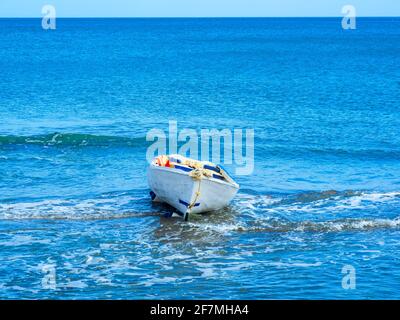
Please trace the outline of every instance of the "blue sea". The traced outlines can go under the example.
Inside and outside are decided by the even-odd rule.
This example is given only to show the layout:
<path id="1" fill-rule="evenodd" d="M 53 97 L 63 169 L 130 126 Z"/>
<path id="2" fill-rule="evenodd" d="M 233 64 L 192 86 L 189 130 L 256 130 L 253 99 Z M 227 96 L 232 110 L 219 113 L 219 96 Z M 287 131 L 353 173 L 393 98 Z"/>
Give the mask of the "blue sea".
<path id="1" fill-rule="evenodd" d="M 342 30 L 341 18 L 261 19 L 57 19 L 57 30 L 42 30 L 40 19 L 0 19 L 0 299 L 400 299 L 400 18 L 358 18 L 356 30 Z M 194 217 L 189 222 L 164 216 L 172 208 L 151 203 L 147 184 L 146 135 L 153 128 L 167 131 L 169 120 L 177 121 L 179 129 L 254 129 L 254 172 L 250 175 L 236 176 L 234 164 L 231 172 L 241 188 L 231 205 L 223 210 Z M 347 270 L 352 270 L 352 287 L 343 286 Z"/>

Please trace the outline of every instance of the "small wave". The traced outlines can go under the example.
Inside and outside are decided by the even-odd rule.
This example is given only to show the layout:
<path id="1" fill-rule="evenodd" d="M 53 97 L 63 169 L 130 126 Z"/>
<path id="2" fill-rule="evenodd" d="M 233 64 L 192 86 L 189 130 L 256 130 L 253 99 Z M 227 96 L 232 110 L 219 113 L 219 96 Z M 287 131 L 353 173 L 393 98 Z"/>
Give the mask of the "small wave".
<path id="1" fill-rule="evenodd" d="M 341 191 L 329 190 L 318 192 L 308 192 L 291 195 L 275 197 L 275 198 L 268 195 L 253 195 L 239 194 L 236 200 L 237 208 L 242 211 L 246 209 L 255 212 L 263 211 L 268 212 L 274 212 L 282 210 L 293 212 L 302 211 L 306 212 L 320 211 L 324 209 L 331 211 L 336 211 L 367 208 L 383 203 L 388 203 L 400 201 L 400 192 L 396 191 L 388 192 L 377 192 L 351 191 L 353 190 Z"/>
<path id="2" fill-rule="evenodd" d="M 323 191 L 317 192 L 316 191 L 306 192 L 293 195 L 295 196 L 290 197 L 284 201 L 281 201 L 281 203 L 288 202 L 288 203 L 292 202 L 299 203 L 308 203 L 317 201 L 322 200 L 340 198 L 345 198 L 359 195 L 362 193 L 355 191 L 349 190 L 342 192 L 341 192 L 334 190 L 325 190 L 327 191 Z"/>
<path id="3" fill-rule="evenodd" d="M 140 212 L 121 208 L 135 198 L 127 196 L 124 197 L 107 199 L 95 199 L 77 200 L 79 199 L 65 200 L 51 199 L 39 201 L 12 203 L 0 203 L 0 219 L 7 220 L 22 220 L 26 219 L 39 220 L 51 219 L 58 220 L 97 220 L 120 219 L 134 217 L 144 217 L 148 216 L 159 215 L 159 213 L 150 211 Z"/>
<path id="4" fill-rule="evenodd" d="M 350 147 L 342 148 L 338 148 L 326 146 L 312 146 L 292 145 L 282 144 L 282 142 L 275 142 L 275 145 L 273 141 L 263 138 L 259 138 L 254 141 L 258 146 L 258 152 L 263 155 L 268 154 L 283 157 L 309 158 L 311 156 L 342 158 L 370 159 L 372 160 L 387 159 L 389 160 L 394 159 L 396 160 L 400 159 L 400 150 L 395 148 L 387 149 L 389 148 L 358 148 L 358 149 Z"/>
<path id="5" fill-rule="evenodd" d="M 378 229 L 398 229 L 400 226 L 400 217 L 393 219 L 347 219 L 327 221 L 317 222 L 310 221 L 294 222 L 290 222 L 283 220 L 276 220 L 272 222 L 267 222 L 262 220 L 253 222 L 251 225 L 242 223 L 224 224 L 218 225 L 197 223 L 191 225 L 195 228 L 199 230 L 227 235 L 234 233 L 253 233 L 251 232 L 261 233 L 265 232 L 274 233 L 303 232 L 313 232 L 317 233 L 334 232 L 363 231 Z"/>
<path id="6" fill-rule="evenodd" d="M 280 267 L 285 267 L 283 268 L 292 267 L 301 267 L 305 268 L 312 267 L 318 267 L 322 265 L 322 262 L 307 263 L 305 262 L 269 262 L 265 264 L 269 266 Z"/>
<path id="7" fill-rule="evenodd" d="M 400 199 L 400 192 L 372 192 L 350 191 L 341 192 L 330 190 L 328 191 L 303 193 L 299 194 L 275 197 L 267 195 L 261 195 L 239 194 L 232 206 L 221 211 L 199 216 L 184 225 L 192 237 L 196 234 L 213 234 L 226 235 L 243 232 L 328 232 L 363 231 L 382 228 L 393 229 L 400 227 L 400 216 L 393 210 L 386 211 L 381 208 L 396 208 Z M 34 201 L 0 203 L 0 219 L 55 219 L 78 220 L 96 220 L 119 219 L 134 217 L 162 216 L 161 212 L 156 210 L 152 211 L 150 201 L 144 191 L 137 194 L 127 193 L 104 194 L 93 199 L 50 199 Z M 164 232 L 169 227 L 173 233 L 183 224 L 179 218 L 168 222 L 162 220 Z M 142 209 L 137 210 L 139 202 Z M 384 214 L 379 212 L 389 212 Z"/>
<path id="8" fill-rule="evenodd" d="M 315 154 L 325 155 L 337 157 L 347 157 L 363 159 L 374 159 L 372 160 L 381 159 L 396 159 L 396 160 L 400 159 L 400 150 L 376 149 L 351 149 L 329 148 L 324 149 L 316 148 L 304 148 L 304 152 L 309 152 Z"/>
<path id="9" fill-rule="evenodd" d="M 400 198 L 400 192 L 375 192 L 347 191 L 341 192 L 333 190 L 318 192 L 309 192 L 286 196 L 272 197 L 268 195 L 259 195 L 239 194 L 233 205 L 236 212 L 236 219 L 219 223 L 212 223 L 219 220 L 211 217 L 205 221 L 200 220 L 193 223 L 193 227 L 202 231 L 223 234 L 230 234 L 236 232 L 328 232 L 363 231 L 386 228 L 391 229 L 400 227 L 400 218 L 393 209 L 386 212 L 381 208 L 396 208 Z"/>
<path id="10" fill-rule="evenodd" d="M 135 138 L 112 136 L 95 135 L 76 133 L 53 133 L 51 134 L 28 136 L 16 136 L 10 135 L 4 136 L 0 136 L 0 146 L 13 145 L 27 145 L 50 146 L 75 146 L 79 147 L 86 146 L 116 146 L 137 147 L 145 145 L 146 141 L 144 137 L 137 137 Z"/>
<path id="11" fill-rule="evenodd" d="M 328 221 L 318 222 L 307 221 L 299 222 L 282 222 L 258 227 L 254 226 L 246 229 L 244 231 L 259 232 L 293 232 L 291 231 L 300 232 L 333 232 L 356 231 L 364 231 L 376 229 L 384 229 L 388 228 L 392 229 L 396 229 L 400 227 L 400 217 L 395 219 L 348 219 Z M 243 231 L 243 227 L 237 230 L 239 231 Z"/>

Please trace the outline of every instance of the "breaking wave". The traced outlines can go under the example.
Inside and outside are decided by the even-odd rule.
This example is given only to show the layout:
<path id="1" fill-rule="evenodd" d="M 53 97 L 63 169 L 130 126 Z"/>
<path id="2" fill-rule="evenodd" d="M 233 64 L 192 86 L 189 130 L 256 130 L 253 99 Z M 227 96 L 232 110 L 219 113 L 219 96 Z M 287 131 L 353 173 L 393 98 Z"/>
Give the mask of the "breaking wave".
<path id="1" fill-rule="evenodd" d="M 293 232 L 332 232 L 355 231 L 366 231 L 376 229 L 400 228 L 400 217 L 393 219 L 349 219 L 317 222 L 309 221 L 297 222 L 277 221 L 268 223 L 262 222 L 257 226 L 251 226 L 243 224 L 202 224 L 198 223 L 192 225 L 197 229 L 224 234 L 228 234 L 234 232 L 274 232 L 278 233 Z"/>
<path id="2" fill-rule="evenodd" d="M 149 210 L 143 210 L 139 211 L 135 208 L 135 204 L 148 200 L 139 196 L 121 193 L 116 195 L 105 194 L 97 198 L 89 199 L 47 199 L 35 201 L 26 201 L 20 202 L 8 201 L 4 203 L 0 203 L 0 219 L 10 220 L 27 219 L 84 220 L 93 220 L 116 219 L 132 217 L 140 217 L 160 214 Z"/>
<path id="3" fill-rule="evenodd" d="M 97 135 L 82 133 L 64 133 L 57 132 L 53 133 L 28 136 L 6 135 L 0 135 L 0 146 L 15 145 L 59 146 L 76 147 L 90 146 L 95 147 L 138 147 L 146 145 L 146 141 L 145 136 L 135 137 L 129 137 L 106 135 Z M 283 146 L 279 145 L 268 145 L 269 140 L 259 138 L 255 141 L 259 147 L 259 152 L 264 155 L 267 154 L 272 156 L 277 155 L 281 157 L 307 157 L 311 154 L 339 157 L 351 157 L 365 159 L 400 159 L 400 150 L 372 149 L 361 149 L 357 150 L 347 149 L 323 148 L 315 148 L 287 145 Z"/>
<path id="4" fill-rule="evenodd" d="M 118 147 L 122 146 L 129 147 L 135 147 L 142 146 L 146 143 L 145 137 L 138 137 L 134 138 L 113 136 L 84 134 L 76 133 L 53 133 L 49 134 L 28 136 L 18 136 L 12 135 L 0 136 L 0 146 L 15 145 L 27 145 L 50 146 L 80 146 L 78 147 L 87 146 L 114 146 Z"/>
<path id="5" fill-rule="evenodd" d="M 191 224 L 195 229 L 223 234 L 229 234 L 233 232 L 328 232 L 365 231 L 375 229 L 395 229 L 400 227 L 400 192 L 384 192 L 338 191 L 331 190 L 320 192 L 310 192 L 291 195 L 273 197 L 268 195 L 259 195 L 239 194 L 236 200 L 228 211 L 223 212 L 219 215 L 215 214 L 206 215 L 204 219 L 197 219 Z M 386 210 L 391 213 L 381 214 Z"/>
<path id="6" fill-rule="evenodd" d="M 187 225 L 195 232 L 202 231 L 207 233 L 228 234 L 236 232 L 324 232 L 363 231 L 384 228 L 400 228 L 400 213 L 398 209 L 400 202 L 400 192 L 366 192 L 348 191 L 340 192 L 331 190 L 320 192 L 312 192 L 281 196 L 239 194 L 230 207 L 220 211 L 194 217 Z M 38 201 L 0 203 L 0 219 L 53 219 L 86 220 L 120 219 L 125 218 L 151 216 L 161 217 L 165 209 L 161 207 L 152 207 L 145 191 L 139 195 L 126 194 L 104 195 L 94 199 L 74 199 L 66 200 L 50 199 Z M 182 227 L 182 218 L 171 218 L 171 223 L 167 224 L 166 228 L 172 231 Z M 380 216 L 382 208 L 392 208 L 390 215 Z"/>

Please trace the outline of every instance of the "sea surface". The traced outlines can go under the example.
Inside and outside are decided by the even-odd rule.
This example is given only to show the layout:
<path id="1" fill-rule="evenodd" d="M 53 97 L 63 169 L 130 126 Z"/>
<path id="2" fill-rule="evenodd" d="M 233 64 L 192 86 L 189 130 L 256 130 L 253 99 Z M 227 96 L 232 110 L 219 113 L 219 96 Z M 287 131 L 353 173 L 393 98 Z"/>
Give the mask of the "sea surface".
<path id="1" fill-rule="evenodd" d="M 311 19 L 57 19 L 57 30 L 42 30 L 40 19 L 0 19 L 0 299 L 216 299 L 400 299 L 400 18 L 359 18 L 356 30 L 342 30 L 341 18 Z M 254 129 L 254 170 L 251 175 L 236 176 L 234 164 L 230 171 L 242 188 L 231 205 L 224 210 L 194 217 L 187 224 L 179 218 L 165 218 L 171 207 L 152 204 L 148 195 L 146 150 L 151 144 L 145 136 L 153 128 L 168 131 L 168 120 L 177 121 L 178 129 Z"/>

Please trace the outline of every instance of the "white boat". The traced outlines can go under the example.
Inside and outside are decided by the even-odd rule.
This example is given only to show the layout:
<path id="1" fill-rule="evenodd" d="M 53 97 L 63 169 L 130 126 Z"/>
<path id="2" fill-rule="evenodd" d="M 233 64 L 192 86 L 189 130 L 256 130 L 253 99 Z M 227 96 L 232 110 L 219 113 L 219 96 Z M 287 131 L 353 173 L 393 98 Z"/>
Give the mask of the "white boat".
<path id="1" fill-rule="evenodd" d="M 239 186 L 222 167 L 207 161 L 199 161 L 191 159 L 178 155 L 165 155 L 154 158 L 151 163 L 148 172 L 148 182 L 151 190 L 150 194 L 153 201 L 163 202 L 170 205 L 179 211 L 178 214 L 183 216 L 186 222 L 190 213 L 201 213 L 220 209 L 228 205 L 239 190 Z"/>

